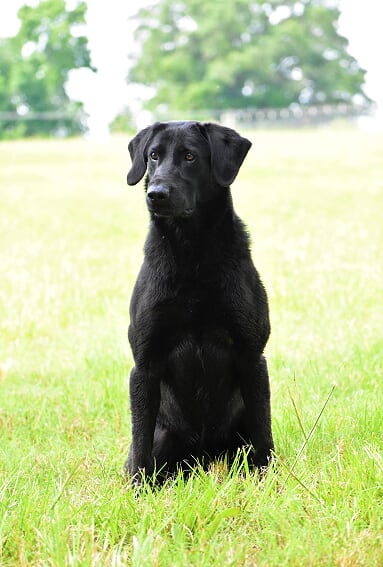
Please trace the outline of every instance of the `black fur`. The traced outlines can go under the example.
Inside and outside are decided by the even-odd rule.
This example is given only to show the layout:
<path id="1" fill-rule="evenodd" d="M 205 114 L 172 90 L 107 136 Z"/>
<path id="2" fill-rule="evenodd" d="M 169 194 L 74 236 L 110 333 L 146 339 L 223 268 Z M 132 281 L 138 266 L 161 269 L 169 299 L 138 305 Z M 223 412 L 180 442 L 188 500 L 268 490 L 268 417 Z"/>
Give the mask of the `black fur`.
<path id="1" fill-rule="evenodd" d="M 251 258 L 247 233 L 242 222 L 234 212 L 229 185 L 233 182 L 252 143 L 232 130 L 215 124 L 192 122 L 155 123 L 139 132 L 129 145 L 132 167 L 128 175 L 128 184 L 135 185 L 148 172 L 146 180 L 146 198 L 151 217 L 150 229 L 145 246 L 145 258 L 132 295 L 129 337 L 135 363 L 130 378 L 130 393 L 132 424 L 132 442 L 126 468 L 135 481 L 139 481 L 142 474 L 152 474 L 154 470 L 173 471 L 179 466 L 197 460 L 205 462 L 225 454 L 231 461 L 240 447 L 252 446 L 248 457 L 254 466 L 267 466 L 273 447 L 271 427 L 269 378 L 263 352 L 270 331 L 267 296 Z"/>

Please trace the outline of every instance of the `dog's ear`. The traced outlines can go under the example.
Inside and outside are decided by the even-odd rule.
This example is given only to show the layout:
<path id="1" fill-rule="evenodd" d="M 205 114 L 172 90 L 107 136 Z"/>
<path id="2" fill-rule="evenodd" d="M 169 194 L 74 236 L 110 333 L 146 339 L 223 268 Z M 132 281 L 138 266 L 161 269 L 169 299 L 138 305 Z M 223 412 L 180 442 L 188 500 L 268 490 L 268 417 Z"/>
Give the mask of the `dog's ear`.
<path id="1" fill-rule="evenodd" d="M 129 151 L 132 163 L 132 166 L 127 176 L 127 183 L 130 185 L 136 185 L 142 178 L 146 172 L 147 164 L 146 148 L 153 135 L 153 131 L 156 125 L 156 123 L 140 131 L 130 142 L 128 146 Z"/>
<path id="2" fill-rule="evenodd" d="M 251 142 L 232 129 L 212 123 L 205 123 L 204 126 L 210 146 L 212 171 L 217 182 L 224 187 L 229 187 L 234 180 L 251 146 Z"/>

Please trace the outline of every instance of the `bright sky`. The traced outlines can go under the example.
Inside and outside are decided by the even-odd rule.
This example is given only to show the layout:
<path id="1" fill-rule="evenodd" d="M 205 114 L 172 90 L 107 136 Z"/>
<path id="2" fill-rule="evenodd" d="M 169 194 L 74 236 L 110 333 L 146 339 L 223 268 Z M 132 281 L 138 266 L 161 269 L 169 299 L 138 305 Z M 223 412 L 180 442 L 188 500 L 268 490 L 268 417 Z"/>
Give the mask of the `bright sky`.
<path id="1" fill-rule="evenodd" d="M 133 92 L 124 82 L 128 66 L 128 53 L 132 48 L 132 37 L 134 25 L 128 18 L 140 7 L 150 3 L 150 0 L 139 0 L 135 3 L 124 0 L 92 0 L 88 2 L 87 27 L 86 34 L 89 40 L 93 64 L 98 68 L 98 74 L 74 72 L 69 85 L 69 95 L 84 100 L 88 113 L 98 117 L 99 124 L 108 122 L 124 104 L 134 102 L 142 93 Z M 381 29 L 383 18 L 383 0 L 340 0 L 342 15 L 340 21 L 340 32 L 350 40 L 349 51 L 367 71 L 365 90 L 369 96 L 378 102 L 383 108 L 383 82 L 382 71 L 383 35 Z M 3 0 L 0 10 L 0 37 L 12 35 L 17 31 L 17 12 L 20 6 L 26 3 L 37 4 L 37 0 L 14 0 L 7 2 Z M 76 0 L 67 0 L 68 7 Z"/>

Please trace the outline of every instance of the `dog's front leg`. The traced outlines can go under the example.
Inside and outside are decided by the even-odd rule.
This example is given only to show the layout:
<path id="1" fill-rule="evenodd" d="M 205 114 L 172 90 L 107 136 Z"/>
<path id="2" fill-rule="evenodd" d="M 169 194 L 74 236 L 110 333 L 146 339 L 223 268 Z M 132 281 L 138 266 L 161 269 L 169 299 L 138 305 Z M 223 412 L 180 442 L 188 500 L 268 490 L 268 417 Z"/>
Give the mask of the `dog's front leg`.
<path id="1" fill-rule="evenodd" d="M 160 384 L 159 377 L 154 373 L 146 369 L 141 369 L 136 367 L 132 369 L 130 376 L 130 396 L 132 431 L 132 442 L 126 466 L 128 472 L 136 484 L 141 482 L 143 475 L 152 475 L 154 470 L 153 454 L 152 456 L 154 431 L 159 407 L 160 397 Z"/>
<path id="2" fill-rule="evenodd" d="M 242 352 L 238 362 L 238 367 L 240 383 L 240 387 L 244 402 L 247 427 L 249 436 L 254 449 L 254 454 L 249 456 L 253 464 L 259 468 L 266 467 L 272 456 L 272 451 L 274 447 L 271 425 L 270 396 L 270 392 L 269 379 L 266 360 L 262 355 L 260 356 L 253 353 L 250 347 L 246 352 Z"/>

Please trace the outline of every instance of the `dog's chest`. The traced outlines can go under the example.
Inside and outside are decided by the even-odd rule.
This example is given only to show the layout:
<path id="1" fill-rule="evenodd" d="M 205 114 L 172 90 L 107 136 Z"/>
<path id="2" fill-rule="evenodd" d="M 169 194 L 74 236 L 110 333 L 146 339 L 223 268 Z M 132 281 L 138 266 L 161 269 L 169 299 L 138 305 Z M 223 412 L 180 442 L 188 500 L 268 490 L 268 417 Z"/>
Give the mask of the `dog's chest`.
<path id="1" fill-rule="evenodd" d="M 214 308 L 214 304 L 209 303 L 207 296 L 196 294 L 186 294 L 179 297 L 177 302 L 180 315 L 185 321 L 192 323 L 201 319 L 202 316 L 205 319 L 212 315 L 215 310 Z"/>
<path id="2" fill-rule="evenodd" d="M 185 324 L 196 324 L 201 323 L 205 326 L 208 324 L 216 324 L 220 320 L 223 308 L 218 289 L 218 284 L 207 281 L 207 282 L 197 275 L 196 277 L 177 286 L 173 298 L 174 305 L 176 309 L 177 315 Z"/>

